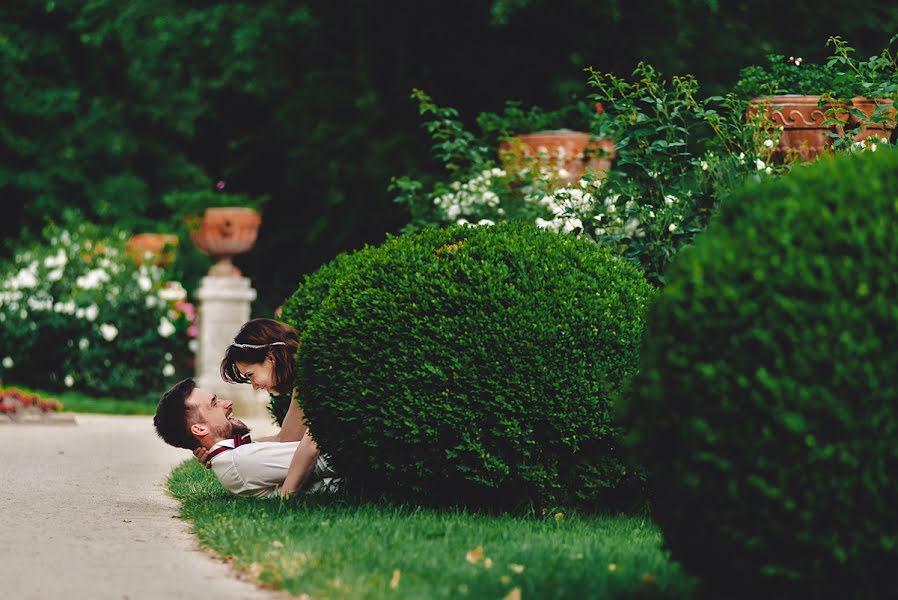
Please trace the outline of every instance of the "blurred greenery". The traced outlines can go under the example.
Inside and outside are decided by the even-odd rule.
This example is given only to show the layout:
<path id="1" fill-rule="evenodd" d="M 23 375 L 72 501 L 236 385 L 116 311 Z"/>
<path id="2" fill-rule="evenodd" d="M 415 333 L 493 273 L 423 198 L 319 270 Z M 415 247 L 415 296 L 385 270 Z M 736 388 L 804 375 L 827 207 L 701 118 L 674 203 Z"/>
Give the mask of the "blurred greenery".
<path id="1" fill-rule="evenodd" d="M 776 52 L 820 62 L 828 53 L 825 42 L 830 34 L 846 37 L 864 57 L 883 47 L 898 25 L 898 6 L 874 3 L 859 10 L 843 10 L 836 3 L 797 1 L 646 0 L 641 3 L 527 0 L 477 0 L 448 4 L 397 0 L 389 3 L 268 0 L 216 3 L 205 0 L 20 0 L 0 6 L 0 196 L 4 217 L 0 227 L 7 257 L 20 235 L 35 235 L 47 219 L 58 219 L 67 207 L 84 218 L 140 231 L 182 228 L 162 199 L 166 193 L 227 182 L 229 193 L 270 196 L 256 248 L 235 260 L 260 293 L 253 313 L 269 315 L 307 273 L 339 252 L 382 241 L 386 232 L 397 232 L 408 219 L 386 189 L 392 175 L 436 176 L 442 167 L 432 159 L 410 90 L 426 89 L 439 104 L 453 106 L 473 121 L 483 111 L 500 111 L 508 99 L 553 111 L 588 94 L 586 68 L 628 74 L 641 58 L 665 73 L 693 73 L 707 94 L 718 93 L 736 80 L 740 69 Z M 193 258 L 185 282 L 195 279 L 209 263 Z"/>

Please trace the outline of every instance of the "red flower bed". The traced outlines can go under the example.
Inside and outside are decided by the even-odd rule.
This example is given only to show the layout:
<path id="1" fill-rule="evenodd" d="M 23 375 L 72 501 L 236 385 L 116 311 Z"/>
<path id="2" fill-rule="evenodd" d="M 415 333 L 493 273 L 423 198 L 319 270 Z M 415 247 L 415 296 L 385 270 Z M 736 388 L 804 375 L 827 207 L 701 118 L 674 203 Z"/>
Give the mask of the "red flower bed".
<path id="1" fill-rule="evenodd" d="M 13 419 L 20 418 L 28 414 L 40 414 L 62 411 L 62 404 L 55 398 L 43 398 L 38 395 L 13 387 L 8 388 L 0 388 L 0 414 L 8 416 Z"/>

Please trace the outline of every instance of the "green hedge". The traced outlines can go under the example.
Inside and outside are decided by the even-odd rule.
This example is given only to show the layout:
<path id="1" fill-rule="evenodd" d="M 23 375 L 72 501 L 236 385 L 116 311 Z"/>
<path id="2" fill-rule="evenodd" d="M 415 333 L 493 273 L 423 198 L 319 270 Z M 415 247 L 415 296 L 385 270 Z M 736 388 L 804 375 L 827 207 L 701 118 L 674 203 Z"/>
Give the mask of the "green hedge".
<path id="1" fill-rule="evenodd" d="M 624 406 L 622 424 L 632 430 L 633 448 L 649 470 L 655 515 L 675 559 L 703 578 L 718 597 L 731 597 L 741 590 L 751 597 L 856 598 L 896 597 L 898 549 L 898 245 L 898 152 L 884 150 L 823 161 L 780 178 L 744 188 L 722 211 L 720 217 L 674 265 L 670 282 L 649 312 L 642 364 L 631 402 Z"/>
<path id="2" fill-rule="evenodd" d="M 306 323 L 321 306 L 334 284 L 345 274 L 351 272 L 354 263 L 362 253 L 370 251 L 370 247 L 367 246 L 361 250 L 354 252 L 345 252 L 338 255 L 309 275 L 305 276 L 295 292 L 285 300 L 281 307 L 281 314 L 278 318 L 284 322 L 289 324 L 302 333 L 305 329 Z M 269 413 L 276 422 L 281 425 L 289 407 L 290 398 L 283 395 L 279 396 L 271 395 L 268 407 Z"/>
<path id="3" fill-rule="evenodd" d="M 426 502 L 460 503 L 471 506 L 512 507 L 574 503 L 606 508 L 622 502 L 640 481 L 618 456 L 612 406 L 637 364 L 644 309 L 654 293 L 637 268 L 592 242 L 539 230 L 533 225 L 504 224 L 493 227 L 456 227 L 396 237 L 347 257 L 345 263 L 302 286 L 284 308 L 302 330 L 301 349 L 297 356 L 297 383 L 305 412 L 322 450 L 331 454 L 336 469 L 370 493 Z M 310 317 L 307 301 L 318 293 L 328 291 Z"/>

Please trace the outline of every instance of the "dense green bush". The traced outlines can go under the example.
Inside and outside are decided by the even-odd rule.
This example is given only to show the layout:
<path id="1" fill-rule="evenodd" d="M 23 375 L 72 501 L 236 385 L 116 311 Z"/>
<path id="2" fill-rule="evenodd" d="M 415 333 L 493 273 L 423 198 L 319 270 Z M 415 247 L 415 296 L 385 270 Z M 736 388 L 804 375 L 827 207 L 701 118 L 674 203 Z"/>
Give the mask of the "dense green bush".
<path id="1" fill-rule="evenodd" d="M 341 253 L 309 275 L 304 276 L 303 281 L 292 295 L 286 299 L 280 308 L 279 319 L 291 325 L 301 333 L 305 328 L 305 324 L 321 306 L 324 300 L 330 292 L 331 288 L 342 276 L 351 271 L 354 263 L 363 252 L 371 251 L 369 246 L 359 251 Z M 290 398 L 286 396 L 277 396 L 271 395 L 268 407 L 269 413 L 276 422 L 281 425 L 289 407 Z"/>
<path id="2" fill-rule="evenodd" d="M 135 398 L 156 395 L 177 377 L 187 375 L 189 352 L 187 335 L 193 316 L 193 307 L 185 301 L 185 291 L 178 282 L 168 280 L 165 271 L 155 266 L 138 266 L 123 249 L 128 235 L 85 224 L 65 228 L 51 225 L 45 229 L 43 241 L 19 248 L 12 263 L 0 271 L 0 377 L 4 382 L 51 390 L 68 388 L 96 395 Z"/>
<path id="3" fill-rule="evenodd" d="M 654 293 L 638 269 L 608 249 L 577 237 L 554 234 L 526 224 L 501 224 L 494 227 L 461 226 L 393 237 L 381 245 L 350 255 L 339 277 L 323 282 L 330 291 L 303 325 L 296 377 L 303 407 L 322 450 L 331 454 L 337 470 L 370 492 L 411 500 L 513 508 L 573 503 L 604 509 L 622 500 L 640 480 L 621 460 L 617 448 L 618 431 L 612 425 L 615 400 L 636 366 L 645 307 Z M 310 294 L 307 283 L 297 294 Z M 298 308 L 305 299 L 287 304 Z"/>
<path id="4" fill-rule="evenodd" d="M 623 405 L 621 423 L 632 432 L 632 444 L 650 473 L 654 512 L 674 557 L 725 598 L 745 589 L 751 598 L 894 598 L 898 587 L 893 571 L 898 564 L 898 371 L 898 177 L 898 152 L 884 151 L 824 160 L 777 179 L 744 188 L 693 246 L 675 264 L 668 285 L 649 311 L 642 363 L 631 400 Z"/>

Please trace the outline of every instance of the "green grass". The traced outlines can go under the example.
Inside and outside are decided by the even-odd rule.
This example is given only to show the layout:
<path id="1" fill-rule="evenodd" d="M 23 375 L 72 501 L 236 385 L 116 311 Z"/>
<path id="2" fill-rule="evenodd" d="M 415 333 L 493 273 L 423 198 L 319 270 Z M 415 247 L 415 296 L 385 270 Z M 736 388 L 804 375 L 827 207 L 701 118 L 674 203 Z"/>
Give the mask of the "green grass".
<path id="1" fill-rule="evenodd" d="M 522 598 L 691 598 L 696 585 L 661 549 L 661 533 L 647 518 L 630 516 L 597 516 L 550 514 L 543 517 L 488 516 L 457 511 L 445 511 L 374 504 L 356 504 L 346 499 L 302 496 L 287 501 L 238 498 L 225 491 L 210 472 L 191 459 L 172 471 L 168 490 L 181 501 L 181 517 L 191 521 L 201 544 L 228 559 L 239 570 L 253 575 L 262 585 L 316 598 L 384 599 L 487 598 L 503 599 L 518 589 Z M 481 560 L 468 560 L 468 553 L 479 548 L 484 551 Z"/>
<path id="2" fill-rule="evenodd" d="M 63 404 L 63 412 L 115 414 L 120 415 L 151 415 L 155 414 L 157 403 L 145 400 L 131 400 L 111 398 L 98 398 L 82 394 L 78 392 L 69 392 L 55 393 L 13 384 L 4 387 L 15 387 L 38 395 L 44 398 L 55 398 Z"/>

